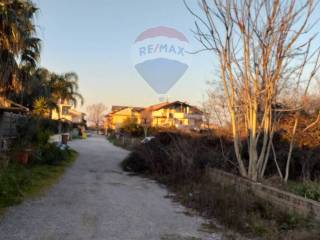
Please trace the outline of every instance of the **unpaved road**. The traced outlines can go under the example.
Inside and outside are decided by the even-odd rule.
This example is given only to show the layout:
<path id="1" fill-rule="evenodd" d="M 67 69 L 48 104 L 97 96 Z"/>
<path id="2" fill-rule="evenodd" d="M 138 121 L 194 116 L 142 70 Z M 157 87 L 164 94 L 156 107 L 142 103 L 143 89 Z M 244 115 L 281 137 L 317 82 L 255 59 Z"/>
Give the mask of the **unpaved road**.
<path id="1" fill-rule="evenodd" d="M 80 153 L 78 159 L 72 167 L 67 170 L 65 174 L 57 184 L 46 192 L 43 196 L 25 201 L 23 204 L 10 208 L 0 220 L 0 240 L 132 240 L 173 240 L 220 239 L 219 235 L 201 231 L 201 227 L 204 221 L 201 217 L 185 215 L 183 207 L 167 198 L 167 191 L 151 180 L 129 175 L 120 169 L 119 164 L 128 152 L 113 146 L 102 137 L 93 137 L 86 140 L 78 140 L 70 143 L 71 147 Z"/>

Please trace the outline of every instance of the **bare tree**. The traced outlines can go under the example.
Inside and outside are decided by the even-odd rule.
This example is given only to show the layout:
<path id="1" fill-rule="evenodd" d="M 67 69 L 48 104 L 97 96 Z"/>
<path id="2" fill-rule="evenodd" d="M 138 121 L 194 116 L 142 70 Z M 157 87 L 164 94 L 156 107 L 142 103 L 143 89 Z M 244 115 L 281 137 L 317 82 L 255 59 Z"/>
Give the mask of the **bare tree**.
<path id="1" fill-rule="evenodd" d="M 292 134 L 292 138 L 284 178 L 287 180 L 294 141 L 295 132 L 299 121 L 299 112 L 302 102 L 298 100 L 293 108 L 288 108 L 279 102 L 285 95 L 285 90 L 304 87 L 303 95 L 306 95 L 311 81 L 319 68 L 319 49 L 312 46 L 316 36 L 313 28 L 314 24 L 311 17 L 317 4 L 312 0 L 201 0 L 199 4 L 202 14 L 198 15 L 185 3 L 187 7 L 196 19 L 196 29 L 194 33 L 205 49 L 214 53 L 218 60 L 219 81 L 223 87 L 224 95 L 228 107 L 236 157 L 240 174 L 255 181 L 263 177 L 272 146 L 272 140 L 282 111 L 293 111 L 297 112 Z M 242 149 L 242 137 L 247 140 L 248 150 Z M 301 95 L 296 97 L 297 100 L 302 99 Z M 244 136 L 240 136 L 239 132 L 244 132 Z M 249 159 L 244 159 L 245 155 L 249 155 Z"/>
<path id="2" fill-rule="evenodd" d="M 141 112 L 141 126 L 143 127 L 144 133 L 144 134 L 145 139 L 148 135 L 148 131 L 151 126 L 152 122 L 152 119 L 151 112 L 147 110 L 145 110 Z"/>
<path id="3" fill-rule="evenodd" d="M 211 104 L 210 104 L 209 100 L 207 101 L 203 101 L 202 104 L 201 110 L 203 114 L 203 126 L 206 130 L 210 130 L 210 127 L 213 121 L 212 112 Z"/>
<path id="4" fill-rule="evenodd" d="M 88 120 L 94 124 L 98 134 L 99 130 L 102 120 L 103 122 L 104 113 L 106 112 L 107 108 L 103 103 L 96 103 L 98 104 L 94 104 L 87 106 L 87 110 Z"/>
<path id="5" fill-rule="evenodd" d="M 223 92 L 220 87 L 212 86 L 211 87 L 207 92 L 207 99 L 205 103 L 204 104 L 210 116 L 211 122 L 218 126 L 222 128 L 223 127 L 229 124 L 230 114 L 229 116 L 228 108 Z"/>

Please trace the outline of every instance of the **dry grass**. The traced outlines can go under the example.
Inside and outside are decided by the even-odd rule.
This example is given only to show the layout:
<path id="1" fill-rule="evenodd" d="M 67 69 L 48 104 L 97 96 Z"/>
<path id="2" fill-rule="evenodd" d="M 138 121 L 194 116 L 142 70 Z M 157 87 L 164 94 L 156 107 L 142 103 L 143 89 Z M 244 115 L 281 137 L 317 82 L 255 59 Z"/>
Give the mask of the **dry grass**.
<path id="1" fill-rule="evenodd" d="M 250 192 L 238 192 L 235 188 L 221 186 L 219 182 L 215 182 L 208 178 L 205 173 L 206 168 L 214 166 L 220 162 L 222 164 L 229 164 L 221 161 L 221 153 L 217 153 L 213 150 L 208 151 L 207 146 L 203 146 L 204 143 L 192 138 L 182 138 L 168 135 L 159 137 L 147 144 L 144 144 L 135 149 L 129 157 L 123 162 L 122 167 L 126 170 L 137 173 L 143 174 L 155 179 L 164 184 L 174 193 L 173 198 L 187 207 L 195 210 L 203 216 L 210 219 L 215 219 L 224 227 L 248 237 L 259 237 L 259 239 L 278 240 L 294 239 L 295 240 L 320 240 L 320 225 L 311 219 L 307 219 L 297 215 L 283 212 L 273 206 L 268 202 L 262 199 L 257 198 Z M 220 146 L 219 142 L 215 142 Z"/>

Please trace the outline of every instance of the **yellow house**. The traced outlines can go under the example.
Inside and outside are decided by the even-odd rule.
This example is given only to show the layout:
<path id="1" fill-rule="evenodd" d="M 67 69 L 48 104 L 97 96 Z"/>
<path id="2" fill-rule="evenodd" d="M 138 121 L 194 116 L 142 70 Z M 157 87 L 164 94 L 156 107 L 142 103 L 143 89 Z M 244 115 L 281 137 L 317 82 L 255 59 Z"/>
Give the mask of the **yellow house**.
<path id="1" fill-rule="evenodd" d="M 186 103 L 178 101 L 172 102 L 166 102 L 155 105 L 150 106 L 144 109 L 142 113 L 142 121 L 146 123 L 151 127 L 172 128 L 172 127 L 180 129 L 200 129 L 201 125 L 203 121 L 203 113 L 197 108 Z"/>
<path id="2" fill-rule="evenodd" d="M 113 129 L 113 130 L 121 128 L 123 125 L 129 122 L 134 122 L 138 124 L 142 123 L 141 122 L 141 111 L 144 109 L 139 107 L 119 106 L 112 106 L 112 111 L 108 114 L 105 117 L 104 121 L 104 125 L 105 129 Z"/>
<path id="3" fill-rule="evenodd" d="M 105 116 L 104 125 L 105 129 L 120 129 L 123 125 L 129 121 L 134 122 L 140 125 L 145 125 L 150 127 L 165 128 L 193 129 L 200 129 L 202 123 L 203 113 L 197 108 L 186 103 L 178 101 L 173 102 L 165 102 L 147 107 L 147 108 L 134 107 L 122 106 L 113 106 L 111 112 Z"/>
<path id="4" fill-rule="evenodd" d="M 64 101 L 60 100 L 57 105 L 58 105 L 58 109 L 53 110 L 52 113 L 52 119 L 57 120 L 69 121 L 73 123 L 82 123 L 84 120 L 84 116 L 85 114 L 74 109 L 72 103 L 71 105 L 68 101 Z"/>

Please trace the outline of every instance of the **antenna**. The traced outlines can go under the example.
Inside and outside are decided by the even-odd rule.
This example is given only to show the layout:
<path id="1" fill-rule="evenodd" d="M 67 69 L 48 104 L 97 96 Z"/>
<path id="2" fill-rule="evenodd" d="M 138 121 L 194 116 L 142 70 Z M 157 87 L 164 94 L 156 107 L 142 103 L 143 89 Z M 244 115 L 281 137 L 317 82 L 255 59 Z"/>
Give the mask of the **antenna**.
<path id="1" fill-rule="evenodd" d="M 169 95 L 165 94 L 161 95 L 158 96 L 159 102 L 169 102 Z"/>

